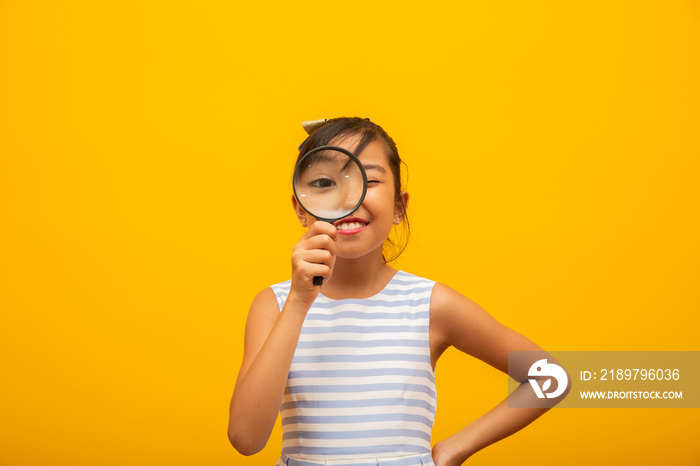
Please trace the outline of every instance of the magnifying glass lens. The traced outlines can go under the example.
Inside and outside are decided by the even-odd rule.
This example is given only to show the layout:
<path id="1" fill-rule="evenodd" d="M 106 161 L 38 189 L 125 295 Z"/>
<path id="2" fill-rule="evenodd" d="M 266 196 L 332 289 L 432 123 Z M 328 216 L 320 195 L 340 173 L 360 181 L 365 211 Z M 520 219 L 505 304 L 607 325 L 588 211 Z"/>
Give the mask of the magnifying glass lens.
<path id="1" fill-rule="evenodd" d="M 294 188 L 297 199 L 304 209 L 318 219 L 331 222 L 347 216 L 353 212 L 359 207 L 366 191 L 366 178 L 357 158 L 346 152 L 328 146 L 310 152 L 300 161 L 296 168 L 294 178 Z"/>

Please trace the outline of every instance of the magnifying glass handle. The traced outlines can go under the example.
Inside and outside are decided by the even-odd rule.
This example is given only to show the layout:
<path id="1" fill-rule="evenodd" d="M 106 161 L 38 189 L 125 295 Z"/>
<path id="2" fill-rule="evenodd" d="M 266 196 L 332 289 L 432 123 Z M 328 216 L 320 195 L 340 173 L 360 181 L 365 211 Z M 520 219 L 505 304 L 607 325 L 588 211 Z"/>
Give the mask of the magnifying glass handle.
<path id="1" fill-rule="evenodd" d="M 323 283 L 323 277 L 321 276 L 315 276 L 313 279 L 313 284 L 317 286 L 321 286 Z"/>

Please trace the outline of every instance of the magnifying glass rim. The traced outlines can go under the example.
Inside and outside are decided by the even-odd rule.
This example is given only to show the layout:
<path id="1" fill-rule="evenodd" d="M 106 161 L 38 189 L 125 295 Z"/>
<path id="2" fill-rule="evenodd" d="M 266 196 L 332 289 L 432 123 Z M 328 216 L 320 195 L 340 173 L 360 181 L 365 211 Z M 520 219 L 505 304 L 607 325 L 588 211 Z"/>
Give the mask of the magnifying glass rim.
<path id="1" fill-rule="evenodd" d="M 367 177 L 363 166 L 358 157 L 350 151 L 341 147 L 329 145 L 320 146 L 309 151 L 300 159 L 295 168 L 292 185 L 295 197 L 303 209 L 318 220 L 325 221 L 330 223 L 346 217 L 356 211 L 362 203 L 366 195 L 367 189 Z M 358 166 L 362 175 L 363 181 L 363 187 L 362 194 L 358 202 L 348 213 L 338 217 L 332 217 L 328 218 L 320 217 L 309 211 L 300 200 L 296 188 L 296 181 L 299 168 L 307 157 L 316 152 L 319 152 L 323 150 L 333 150 L 341 152 L 350 157 Z"/>

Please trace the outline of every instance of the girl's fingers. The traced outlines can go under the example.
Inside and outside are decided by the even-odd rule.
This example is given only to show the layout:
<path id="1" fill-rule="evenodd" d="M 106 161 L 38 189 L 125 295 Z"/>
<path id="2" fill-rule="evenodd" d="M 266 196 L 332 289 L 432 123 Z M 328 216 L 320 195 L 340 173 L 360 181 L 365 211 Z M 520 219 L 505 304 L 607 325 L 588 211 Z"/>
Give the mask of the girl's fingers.
<path id="1" fill-rule="evenodd" d="M 332 265 L 334 261 L 334 255 L 330 251 L 323 249 L 313 249 L 305 252 L 302 259 L 309 263 L 315 264 L 319 264 Z"/>
<path id="2" fill-rule="evenodd" d="M 313 284 L 313 277 L 320 276 L 327 281 L 331 276 L 335 261 L 337 232 L 335 226 L 327 222 L 318 221 L 313 223 L 295 246 L 292 255 L 292 288 L 296 290 L 299 295 L 308 296 L 309 300 L 314 300 L 319 291 L 319 287 Z"/>
<path id="3" fill-rule="evenodd" d="M 303 236 L 302 239 L 307 239 L 315 236 L 324 234 L 330 236 L 334 241 L 337 237 L 337 228 L 330 223 L 322 221 L 316 221 L 311 225 L 307 231 Z"/>
<path id="4" fill-rule="evenodd" d="M 325 234 L 321 234 L 316 236 L 309 238 L 303 241 L 301 245 L 303 249 L 310 250 L 326 250 L 330 252 L 334 257 L 336 253 L 336 242 L 333 238 Z"/>
<path id="5" fill-rule="evenodd" d="M 313 280 L 314 277 L 319 276 L 323 277 L 325 280 L 329 279 L 332 273 L 332 269 L 330 266 L 323 264 L 308 264 L 305 270 L 307 280 Z"/>

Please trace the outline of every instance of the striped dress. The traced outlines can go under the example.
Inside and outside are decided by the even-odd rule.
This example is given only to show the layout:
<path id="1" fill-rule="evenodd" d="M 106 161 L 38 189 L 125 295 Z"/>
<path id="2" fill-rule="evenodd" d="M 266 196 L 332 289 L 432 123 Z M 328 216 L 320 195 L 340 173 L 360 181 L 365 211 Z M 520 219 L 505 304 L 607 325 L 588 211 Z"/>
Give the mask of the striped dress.
<path id="1" fill-rule="evenodd" d="M 321 465 L 368 466 L 410 466 L 433 465 L 430 441 L 436 406 L 436 390 L 429 345 L 429 310 L 431 293 L 435 282 L 399 270 L 383 290 L 370 298 L 333 300 L 320 294 L 310 309 L 304 322 L 288 377 L 281 412 L 283 436 L 282 454 L 277 466 L 317 466 Z M 284 306 L 292 280 L 272 286 L 280 308 Z"/>

